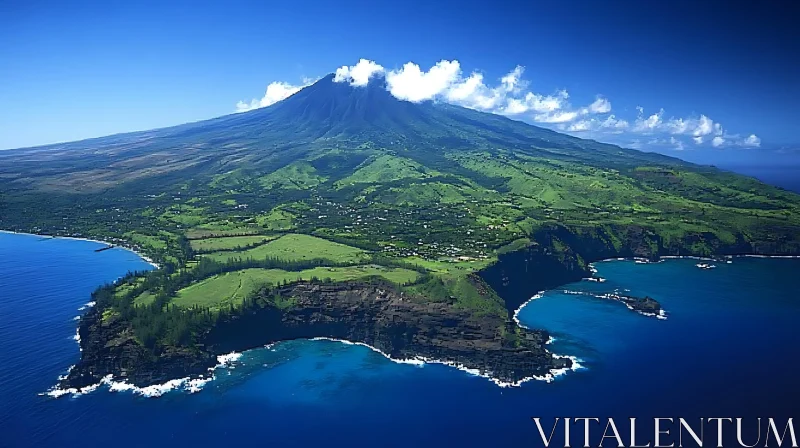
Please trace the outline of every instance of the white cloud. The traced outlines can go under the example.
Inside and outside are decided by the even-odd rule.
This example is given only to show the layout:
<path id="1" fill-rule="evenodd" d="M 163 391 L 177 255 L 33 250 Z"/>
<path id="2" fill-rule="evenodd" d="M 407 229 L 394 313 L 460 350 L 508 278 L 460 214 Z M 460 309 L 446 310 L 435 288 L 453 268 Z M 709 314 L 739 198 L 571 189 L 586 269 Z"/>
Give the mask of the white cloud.
<path id="1" fill-rule="evenodd" d="M 661 131 L 676 135 L 691 135 L 695 137 L 703 137 L 711 135 L 719 136 L 723 136 L 723 130 L 721 124 L 715 122 L 703 114 L 698 118 L 671 118 L 663 122 L 663 130 Z"/>
<path id="2" fill-rule="evenodd" d="M 660 111 L 645 118 L 643 114 L 643 108 L 637 107 L 639 113 L 634 125 L 634 131 L 644 133 L 651 133 L 657 130 L 662 126 L 664 110 L 662 108 Z"/>
<path id="3" fill-rule="evenodd" d="M 473 73 L 471 76 L 462 82 L 452 87 L 447 93 L 447 98 L 451 101 L 459 102 L 464 101 L 477 95 L 479 91 L 485 87 L 483 83 L 483 75 L 479 73 Z"/>
<path id="4" fill-rule="evenodd" d="M 715 147 L 730 145 L 758 147 L 762 141 L 754 135 L 745 138 L 727 133 L 720 123 L 703 114 L 686 117 L 667 117 L 663 108 L 647 115 L 643 106 L 636 106 L 636 117 L 629 120 L 613 115 L 611 100 L 598 94 L 592 102 L 581 107 L 572 107 L 569 93 L 564 89 L 543 93 L 533 91 L 524 76 L 525 68 L 519 65 L 493 82 L 487 80 L 484 74 L 476 71 L 465 75 L 458 60 L 441 60 L 426 70 L 413 62 L 409 62 L 397 69 L 386 69 L 375 61 L 360 59 L 355 65 L 339 67 L 335 72 L 334 82 L 345 82 L 355 87 L 365 87 L 374 76 L 385 77 L 387 90 L 398 99 L 417 103 L 430 100 L 441 101 L 481 111 L 510 116 L 527 122 L 540 123 L 568 132 L 589 133 L 594 138 L 602 139 L 610 134 L 645 135 L 650 139 L 635 139 L 638 145 L 648 144 L 671 145 L 677 149 L 683 149 L 684 142 L 692 141 L 698 145 L 709 144 Z M 245 111 L 268 106 L 286 98 L 312 82 L 304 79 L 303 84 L 295 85 L 283 82 L 272 82 L 263 98 L 237 104 L 237 111 Z M 612 141 L 620 141 L 617 136 Z"/>
<path id="5" fill-rule="evenodd" d="M 527 92 L 523 98 L 506 98 L 506 107 L 500 112 L 510 115 L 518 115 L 530 111 L 546 115 L 568 107 L 567 99 L 569 96 L 566 91 L 562 90 L 552 95 L 543 95 Z"/>
<path id="6" fill-rule="evenodd" d="M 604 119 L 599 119 L 595 117 L 587 118 L 583 118 L 568 125 L 562 124 L 558 126 L 559 129 L 570 132 L 581 132 L 588 131 L 615 134 L 619 134 L 625 132 L 625 130 L 629 128 L 629 122 L 623 119 L 618 119 L 615 115 L 611 114 Z"/>
<path id="7" fill-rule="evenodd" d="M 304 83 L 300 85 L 294 85 L 284 82 L 273 82 L 268 85 L 264 96 L 260 99 L 254 99 L 247 103 L 243 101 L 239 101 L 236 105 L 236 112 L 244 112 L 269 106 L 290 96 L 307 86 L 312 84 L 316 80 L 304 79 Z"/>
<path id="8" fill-rule="evenodd" d="M 579 120 L 567 126 L 565 130 L 572 132 L 578 132 L 589 131 L 593 129 L 594 125 L 590 120 Z"/>
<path id="9" fill-rule="evenodd" d="M 580 113 L 576 111 L 556 111 L 554 112 L 534 115 L 534 120 L 541 123 L 562 123 L 569 122 L 574 120 L 578 117 Z"/>
<path id="10" fill-rule="evenodd" d="M 368 84 L 370 78 L 374 75 L 384 72 L 384 68 L 373 61 L 361 58 L 355 66 L 342 66 L 335 71 L 334 82 L 348 82 L 353 86 L 364 86 Z"/>
<path id="11" fill-rule="evenodd" d="M 399 70 L 391 70 L 386 73 L 386 81 L 390 92 L 399 99 L 415 102 L 419 102 L 433 99 L 442 94 L 459 80 L 461 71 L 459 62 L 443 60 L 426 72 L 422 71 L 418 65 L 411 62 L 407 63 Z"/>
<path id="12" fill-rule="evenodd" d="M 714 125 L 713 121 L 704 115 L 701 115 L 698 123 L 693 132 L 693 136 L 704 136 L 709 134 L 712 132 Z"/>
<path id="13" fill-rule="evenodd" d="M 692 123 L 689 120 L 681 118 L 670 118 L 665 125 L 668 127 L 668 132 L 675 134 L 685 134 L 691 131 L 693 127 Z"/>
<path id="14" fill-rule="evenodd" d="M 628 121 L 622 119 L 618 119 L 613 114 L 608 117 L 601 123 L 601 127 L 616 130 L 616 132 L 620 132 L 625 129 L 629 127 Z"/>
<path id="15" fill-rule="evenodd" d="M 761 139 L 754 134 L 751 134 L 751 135 L 744 139 L 741 144 L 744 146 L 753 147 L 759 147 L 761 143 Z"/>
<path id="16" fill-rule="evenodd" d="M 609 113 L 611 110 L 611 103 L 606 99 L 602 97 L 598 97 L 593 103 L 589 105 L 589 112 L 599 114 Z"/>
<path id="17" fill-rule="evenodd" d="M 720 123 L 703 114 L 691 117 L 671 117 L 665 120 L 663 108 L 653 115 L 645 116 L 643 107 L 638 106 L 637 111 L 637 118 L 631 132 L 648 135 L 655 134 L 690 137 L 697 146 L 710 142 L 711 146 L 718 147 L 732 143 L 743 146 L 757 146 L 754 141 L 749 145 L 737 135 L 728 135 Z"/>
<path id="18" fill-rule="evenodd" d="M 501 78 L 501 83 L 507 92 L 514 92 L 520 89 L 525 87 L 527 83 L 521 83 L 521 77 L 524 71 L 524 67 L 517 65 L 513 71 Z"/>
<path id="19" fill-rule="evenodd" d="M 595 102 L 581 109 L 572 109 L 568 102 L 569 94 L 566 90 L 559 90 L 552 94 L 540 94 L 528 90 L 528 82 L 521 78 L 525 68 L 518 66 L 499 79 L 500 83 L 494 86 L 487 85 L 483 74 L 476 72 L 464 77 L 459 61 L 442 60 L 426 71 L 414 63 L 406 63 L 400 70 L 387 70 L 385 74 L 389 91 L 397 98 L 413 102 L 419 102 L 429 100 L 439 100 L 473 109 L 505 115 L 510 115 L 536 122 L 547 123 L 561 123 L 571 121 L 582 115 L 589 115 L 611 110 L 611 104 L 606 100 L 598 97 Z"/>

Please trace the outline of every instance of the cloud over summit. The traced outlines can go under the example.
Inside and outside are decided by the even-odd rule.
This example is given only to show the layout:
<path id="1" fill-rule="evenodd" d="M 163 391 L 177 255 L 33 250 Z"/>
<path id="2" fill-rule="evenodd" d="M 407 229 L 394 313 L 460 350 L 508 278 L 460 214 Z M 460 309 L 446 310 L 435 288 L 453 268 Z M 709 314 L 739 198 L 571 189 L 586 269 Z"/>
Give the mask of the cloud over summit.
<path id="1" fill-rule="evenodd" d="M 362 58 L 355 65 L 338 67 L 335 71 L 333 81 L 348 84 L 356 88 L 366 86 L 374 76 L 383 76 L 388 91 L 398 99 L 411 102 L 440 101 L 476 110 L 503 115 L 533 123 L 543 124 L 565 132 L 580 134 L 590 134 L 593 138 L 610 139 L 620 143 L 627 134 L 632 137 L 652 135 L 650 142 L 660 142 L 675 149 L 683 149 L 692 141 L 695 145 L 757 147 L 762 143 L 753 133 L 747 137 L 727 133 L 721 124 L 704 115 L 685 117 L 667 117 L 663 109 L 646 114 L 643 107 L 638 107 L 636 116 L 627 120 L 612 113 L 612 102 L 607 98 L 598 94 L 592 102 L 579 106 L 572 106 L 568 90 L 559 90 L 547 93 L 534 92 L 529 81 L 523 78 L 525 68 L 518 65 L 494 82 L 487 80 L 484 74 L 478 71 L 465 73 L 459 61 L 443 59 L 426 69 L 413 62 L 407 62 L 398 68 L 388 69 L 374 61 Z M 284 99 L 312 83 L 305 79 L 302 84 L 294 85 L 284 82 L 274 82 L 269 85 L 263 98 L 237 104 L 237 111 L 241 112 L 268 106 Z"/>
<path id="2" fill-rule="evenodd" d="M 245 112 L 251 110 L 269 106 L 290 96 L 303 88 L 312 84 L 316 80 L 305 79 L 302 85 L 294 85 L 284 82 L 273 82 L 268 85 L 264 96 L 260 99 L 254 99 L 247 103 L 243 101 L 239 101 L 236 105 L 236 112 Z"/>
<path id="3" fill-rule="evenodd" d="M 384 68 L 380 65 L 372 61 L 363 58 L 354 66 L 342 66 L 335 71 L 334 82 L 348 82 L 354 86 L 363 86 L 367 85 L 371 77 L 376 74 L 380 74 L 384 72 Z"/>
<path id="4" fill-rule="evenodd" d="M 372 61 L 361 59 L 356 65 L 339 67 L 334 78 L 334 82 L 346 82 L 353 86 L 361 86 L 366 85 L 370 77 L 378 73 L 384 75 L 389 92 L 398 99 L 417 103 L 430 100 L 442 101 L 473 109 L 505 115 L 516 116 L 528 114 L 533 121 L 547 123 L 560 123 L 572 121 L 577 116 L 607 113 L 611 111 L 611 104 L 607 99 L 599 97 L 592 103 L 584 107 L 573 109 L 568 101 L 569 95 L 567 91 L 562 90 L 547 94 L 541 94 L 530 91 L 528 82 L 522 78 L 525 69 L 519 65 L 498 80 L 495 85 L 486 82 L 483 74 L 479 72 L 464 73 L 458 60 L 441 60 L 428 69 L 424 69 L 414 62 L 409 62 L 397 69 L 386 69 Z"/>

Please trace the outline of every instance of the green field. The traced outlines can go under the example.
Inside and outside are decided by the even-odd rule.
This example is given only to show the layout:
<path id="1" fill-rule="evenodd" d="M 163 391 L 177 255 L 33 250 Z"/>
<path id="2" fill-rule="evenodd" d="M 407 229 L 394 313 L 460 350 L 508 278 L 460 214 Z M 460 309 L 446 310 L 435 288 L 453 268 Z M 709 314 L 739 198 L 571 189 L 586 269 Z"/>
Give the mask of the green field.
<path id="1" fill-rule="evenodd" d="M 145 291 L 133 299 L 134 305 L 139 306 L 145 306 L 150 304 L 154 302 L 156 296 L 149 291 Z"/>
<path id="2" fill-rule="evenodd" d="M 288 231 L 295 228 L 294 221 L 295 216 L 287 211 L 276 208 L 265 214 L 257 216 L 256 219 L 257 224 L 268 231 Z"/>
<path id="3" fill-rule="evenodd" d="M 460 260 L 456 258 L 435 260 L 425 259 L 418 257 L 406 257 L 403 261 L 416 265 L 436 274 L 462 275 L 477 271 L 490 265 L 497 260 L 494 258 Z"/>
<path id="4" fill-rule="evenodd" d="M 236 236 L 255 235 L 260 231 L 257 229 L 233 225 L 219 224 L 214 224 L 197 227 L 189 230 L 185 234 L 188 240 Z"/>
<path id="5" fill-rule="evenodd" d="M 290 261 L 322 259 L 345 263 L 355 263 L 365 260 L 368 256 L 364 250 L 304 234 L 288 234 L 261 246 L 244 251 L 222 251 L 205 255 L 215 260 L 223 262 L 231 258 L 240 258 L 244 259 L 251 258 L 257 259 L 274 258 Z"/>
<path id="6" fill-rule="evenodd" d="M 335 281 L 344 281 L 373 276 L 380 276 L 394 283 L 402 284 L 414 281 L 420 276 L 417 272 L 400 268 L 390 268 L 374 265 L 341 267 L 321 267 L 294 272 L 277 269 L 248 269 L 217 275 L 185 288 L 181 289 L 171 303 L 183 307 L 189 307 L 196 305 L 218 308 L 232 303 L 236 305 L 262 285 L 270 283 L 275 285 L 284 282 L 293 282 L 299 280 L 309 280 L 313 277 L 320 279 L 330 278 Z"/>
<path id="7" fill-rule="evenodd" d="M 276 236 L 254 235 L 252 236 L 240 236 L 213 238 L 197 239 L 191 241 L 191 248 L 197 252 L 208 252 L 232 250 L 243 247 L 266 242 L 275 239 Z"/>
<path id="8" fill-rule="evenodd" d="M 169 240 L 163 236 L 148 235 L 136 232 L 128 232 L 124 236 L 138 246 L 159 250 L 157 249 L 166 249 Z"/>

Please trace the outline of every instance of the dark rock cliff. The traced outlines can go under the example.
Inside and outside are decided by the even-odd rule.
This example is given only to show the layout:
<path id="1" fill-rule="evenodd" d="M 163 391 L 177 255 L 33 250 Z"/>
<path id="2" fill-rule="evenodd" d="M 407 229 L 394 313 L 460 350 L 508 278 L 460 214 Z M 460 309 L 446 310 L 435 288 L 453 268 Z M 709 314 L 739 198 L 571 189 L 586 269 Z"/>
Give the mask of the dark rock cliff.
<path id="1" fill-rule="evenodd" d="M 622 257 L 655 260 L 662 256 L 675 255 L 717 256 L 743 254 L 798 254 L 800 250 L 792 240 L 777 238 L 773 241 L 750 242 L 741 234 L 732 242 L 723 242 L 714 233 L 701 233 L 689 235 L 681 239 L 668 241 L 651 229 L 639 225 L 575 228 L 555 225 L 540 230 L 532 237 L 533 243 L 523 249 L 498 256 L 498 262 L 479 272 L 480 276 L 503 298 L 510 315 L 536 293 L 590 276 L 589 263 L 605 259 Z"/>
<path id="2" fill-rule="evenodd" d="M 570 366 L 570 360 L 554 359 L 544 346 L 549 336 L 543 331 L 527 331 L 495 315 L 479 316 L 446 303 L 425 301 L 405 295 L 386 284 L 349 282 L 332 284 L 299 283 L 278 290 L 279 295 L 290 299 L 290 305 L 282 310 L 268 304 L 262 309 L 257 308 L 229 322 L 218 325 L 211 331 L 206 339 L 207 348 L 216 354 L 262 346 L 275 341 L 302 338 L 325 337 L 365 343 L 378 349 L 397 360 L 419 357 L 460 364 L 504 381 L 515 381 L 534 375 L 545 375 L 550 369 Z"/>
<path id="3" fill-rule="evenodd" d="M 97 383 L 108 374 L 113 374 L 116 380 L 127 380 L 137 385 L 148 385 L 162 383 L 166 381 L 191 375 L 207 373 L 207 369 L 215 365 L 217 359 L 210 353 L 190 348 L 170 347 L 158 356 L 154 356 L 135 339 L 128 323 L 113 317 L 103 318 L 102 309 L 93 308 L 81 318 L 79 329 L 82 358 L 59 387 L 66 388 L 80 388 Z"/>
<path id="4" fill-rule="evenodd" d="M 571 360 L 554 358 L 544 347 L 549 335 L 544 331 L 522 329 L 512 321 L 495 314 L 480 315 L 460 309 L 452 303 L 430 301 L 405 295 L 390 285 L 366 282 L 348 282 L 332 284 L 302 282 L 261 294 L 252 306 L 198 336 L 197 345 L 190 347 L 169 347 L 155 355 L 144 349 L 134 337 L 128 323 L 103 314 L 103 309 L 92 309 L 80 320 L 82 358 L 60 386 L 78 388 L 96 383 L 109 374 L 139 386 L 161 383 L 172 379 L 204 374 L 215 365 L 216 355 L 258 347 L 277 341 L 302 338 L 325 337 L 366 343 L 397 359 L 421 357 L 463 365 L 503 381 L 514 382 L 526 377 L 546 374 L 551 369 L 571 366 Z M 544 228 L 532 236 L 535 242 L 520 250 L 499 255 L 498 262 L 480 272 L 480 276 L 504 301 L 510 317 L 517 308 L 534 294 L 590 275 L 589 262 L 618 257 L 657 258 L 664 255 L 798 254 L 800 249 L 779 238 L 753 244 L 741 235 L 733 242 L 722 242 L 713 234 L 702 233 L 667 242 L 648 227 L 634 226 L 569 228 L 560 225 Z M 652 314 L 661 311 L 658 302 L 650 298 L 612 297 L 643 313 Z"/>
<path id="5" fill-rule="evenodd" d="M 81 332 L 84 356 L 60 387 L 81 387 L 96 383 L 109 374 L 139 386 L 161 383 L 171 379 L 206 373 L 216 362 L 216 355 L 260 347 L 277 341 L 304 338 L 324 337 L 366 343 L 397 359 L 420 357 L 462 365 L 503 381 L 511 382 L 535 375 L 546 375 L 551 369 L 571 366 L 571 360 L 554 358 L 544 347 L 549 336 L 546 332 L 525 330 L 497 315 L 478 316 L 443 302 L 430 302 L 407 296 L 387 284 L 358 282 L 328 284 L 301 282 L 269 292 L 270 296 L 257 298 L 257 305 L 224 322 L 220 322 L 204 335 L 196 349 L 173 349 L 156 357 L 148 355 L 121 324 L 103 319 L 99 311 L 92 311 L 84 317 Z M 276 302 L 274 293 L 281 298 Z"/>

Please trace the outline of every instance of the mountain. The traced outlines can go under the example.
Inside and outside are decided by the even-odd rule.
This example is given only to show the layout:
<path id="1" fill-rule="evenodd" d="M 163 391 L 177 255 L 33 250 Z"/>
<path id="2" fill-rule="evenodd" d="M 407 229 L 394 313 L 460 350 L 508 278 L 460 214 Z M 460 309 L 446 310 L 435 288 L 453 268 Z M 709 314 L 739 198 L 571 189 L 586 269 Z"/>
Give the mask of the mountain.
<path id="1" fill-rule="evenodd" d="M 47 179 L 49 174 L 66 175 L 69 186 L 82 191 L 104 188 L 111 183 L 137 178 L 145 172 L 156 174 L 178 171 L 204 163 L 203 174 L 214 174 L 230 161 L 263 164 L 265 171 L 278 166 L 269 163 L 271 156 L 294 158 L 304 157 L 309 146 L 325 148 L 335 144 L 350 146 L 369 144 L 391 149 L 426 151 L 449 149 L 515 149 L 542 156 L 599 163 L 659 163 L 668 165 L 681 164 L 679 160 L 576 138 L 502 117 L 450 105 L 427 102 L 416 104 L 396 99 L 386 89 L 382 78 L 375 79 L 365 87 L 353 87 L 345 83 L 334 83 L 332 74 L 269 108 L 158 130 L 132 133 L 70 143 L 0 152 L 0 161 L 14 162 L 14 167 L 7 166 L 0 171 L 7 178 L 25 183 L 32 180 L 23 175 L 33 170 L 38 177 Z M 82 174 L 80 179 L 71 179 L 64 166 Z M 41 166 L 48 161 L 54 161 L 57 167 Z M 57 182 L 54 187 L 61 189 L 64 185 Z"/>
<path id="2" fill-rule="evenodd" d="M 330 74 L 314 84 L 269 107 L 180 126 L 48 146 L 0 152 L 0 175 L 7 212 L 0 222 L 7 227 L 64 230 L 60 222 L 52 229 L 49 216 L 69 215 L 74 202 L 97 208 L 123 205 L 139 213 L 152 208 L 166 210 L 182 201 L 172 195 L 190 193 L 215 213 L 228 213 L 220 204 L 227 200 L 248 204 L 248 213 L 267 212 L 285 200 L 303 200 L 316 195 L 330 195 L 345 201 L 359 198 L 379 202 L 401 198 L 416 206 L 410 195 L 425 196 L 444 189 L 448 201 L 509 200 L 525 214 L 528 210 L 546 221 L 561 213 L 562 224 L 573 214 L 593 211 L 596 219 L 606 213 L 640 222 L 644 213 L 655 224 L 669 212 L 692 213 L 712 205 L 741 209 L 778 210 L 797 205 L 797 196 L 751 179 L 668 157 L 577 138 L 499 116 L 434 102 L 411 103 L 393 98 L 380 76 L 363 88 L 335 82 Z M 30 210 L 26 204 L 43 201 L 51 205 Z M 359 182 L 359 175 L 372 171 L 371 182 Z M 427 193 L 416 192 L 431 184 Z M 359 185 L 369 190 L 364 197 Z"/>
<path id="3" fill-rule="evenodd" d="M 571 365 L 547 354 L 545 332 L 520 329 L 511 318 L 515 309 L 538 291 L 590 275 L 588 263 L 613 256 L 655 258 L 665 255 L 800 254 L 800 196 L 749 178 L 663 156 L 573 137 L 499 116 L 434 102 L 412 103 L 393 98 L 380 77 L 361 88 L 335 82 L 331 74 L 271 107 L 174 127 L 49 146 L 0 152 L 0 228 L 37 233 L 89 236 L 142 251 L 162 267 L 152 273 L 129 276 L 94 293 L 98 306 L 81 321 L 82 360 L 63 385 L 81 388 L 108 375 L 123 376 L 139 385 L 204 373 L 218 354 L 298 337 L 344 338 L 373 345 L 391 356 L 433 358 L 470 367 L 501 381 L 514 382 Z M 661 312 L 657 300 L 608 295 L 649 316 Z"/>

